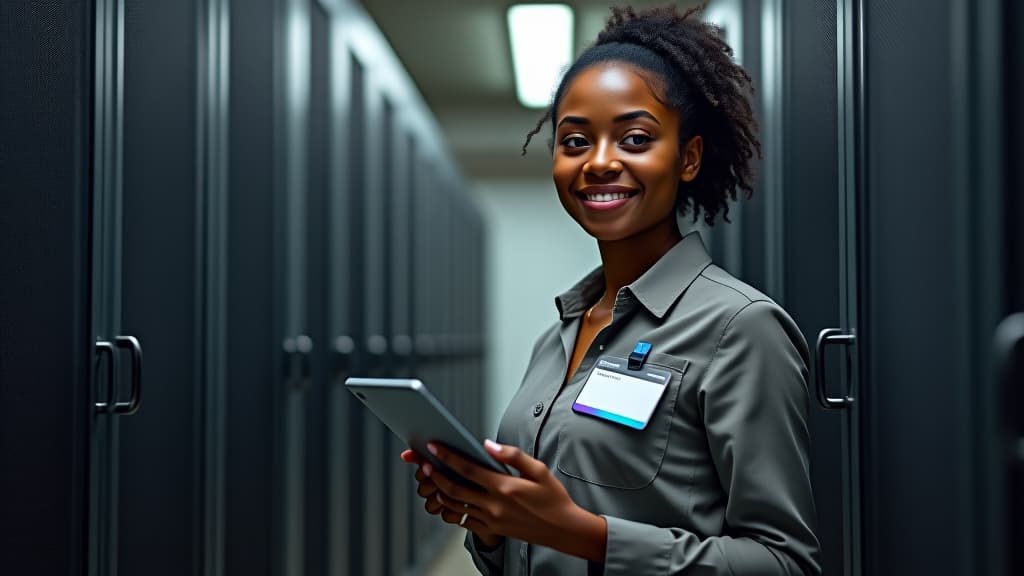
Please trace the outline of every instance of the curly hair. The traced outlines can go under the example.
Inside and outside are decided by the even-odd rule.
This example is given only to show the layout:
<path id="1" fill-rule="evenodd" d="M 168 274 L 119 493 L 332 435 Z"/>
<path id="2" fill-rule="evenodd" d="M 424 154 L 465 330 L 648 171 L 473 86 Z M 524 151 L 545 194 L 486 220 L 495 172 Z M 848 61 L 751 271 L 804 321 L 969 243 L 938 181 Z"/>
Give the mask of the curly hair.
<path id="1" fill-rule="evenodd" d="M 728 222 L 728 201 L 737 199 L 737 188 L 745 191 L 748 199 L 752 194 L 753 171 L 751 161 L 754 153 L 761 155 L 756 122 L 749 99 L 754 92 L 750 76 L 733 58 L 733 51 L 723 39 L 721 27 L 700 20 L 698 16 L 707 2 L 681 13 L 673 6 L 636 11 L 631 7 L 613 7 L 605 27 L 594 43 L 582 53 L 564 75 L 547 110 L 527 136 L 522 149 L 524 154 L 532 138 L 550 120 L 554 134 L 557 110 L 567 87 L 580 72 L 598 63 L 621 62 L 640 70 L 657 99 L 680 114 L 680 149 L 694 135 L 702 135 L 704 145 L 701 168 L 693 182 L 680 182 L 677 192 L 677 208 L 684 216 L 692 209 L 694 222 L 703 210 L 705 223 L 712 226 L 719 211 Z"/>

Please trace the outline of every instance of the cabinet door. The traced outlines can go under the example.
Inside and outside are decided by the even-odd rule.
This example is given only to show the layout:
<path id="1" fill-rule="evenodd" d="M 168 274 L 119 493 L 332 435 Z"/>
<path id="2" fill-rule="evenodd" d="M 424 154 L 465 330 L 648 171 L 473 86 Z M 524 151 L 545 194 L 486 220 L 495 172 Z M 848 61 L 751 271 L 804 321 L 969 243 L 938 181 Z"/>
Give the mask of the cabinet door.
<path id="1" fill-rule="evenodd" d="M 88 448 L 92 433 L 95 398 L 90 388 L 94 366 L 94 341 L 90 328 L 90 245 L 91 91 L 92 87 L 91 4 L 54 1 L 3 3 L 0 20 L 0 118 L 0 324 L 0 478 L 0 520 L 3 526 L 0 541 L 0 564 L 8 574 L 78 574 L 86 564 L 86 516 L 88 509 Z"/>
<path id="2" fill-rule="evenodd" d="M 328 572 L 335 576 L 364 573 L 363 562 L 366 535 L 361 520 L 367 512 L 363 500 L 363 443 L 364 409 L 342 385 L 347 377 L 365 371 L 365 317 L 363 312 L 365 284 L 365 259 L 363 243 L 365 222 L 366 150 L 363 137 L 367 129 L 365 106 L 365 68 L 352 54 L 335 17 L 330 41 L 332 48 L 331 146 L 329 212 L 331 216 L 331 225 L 328 230 L 330 344 L 334 361 L 330 369 L 327 457 L 329 474 L 328 491 L 329 512 L 328 527 Z"/>
<path id="3" fill-rule="evenodd" d="M 858 574 L 852 563 L 857 533 L 851 525 L 855 503 L 850 466 L 855 453 L 851 450 L 850 405 L 834 406 L 840 410 L 827 410 L 815 400 L 819 390 L 826 390 L 831 397 L 845 396 L 851 383 L 842 381 L 845 349 L 813 357 L 819 334 L 828 329 L 836 333 L 849 333 L 852 329 L 845 296 L 850 279 L 845 263 L 850 240 L 847 235 L 846 208 L 845 151 L 849 134 L 840 131 L 852 104 L 839 98 L 848 87 L 839 65 L 844 54 L 842 13 L 847 2 L 837 1 L 788 3 L 764 2 L 766 64 L 781 61 L 781 75 L 774 65 L 765 65 L 766 90 L 772 91 L 781 80 L 782 107 L 767 100 L 764 107 L 766 129 L 781 129 L 781 134 L 765 133 L 768 154 L 782 150 L 783 162 L 766 155 L 766 185 L 773 198 L 767 198 L 765 229 L 770 239 L 777 234 L 780 251 L 766 259 L 765 278 L 770 295 L 780 300 L 799 324 L 811 350 L 809 423 L 811 434 L 811 468 L 824 573 L 832 574 Z"/>
<path id="4" fill-rule="evenodd" d="M 396 168 L 391 213 L 393 221 L 392 230 L 391 256 L 393 282 L 391 290 L 392 349 L 394 353 L 396 373 L 399 377 L 420 377 L 414 345 L 418 283 L 416 272 L 417 236 L 416 197 L 422 192 L 420 166 L 421 142 L 398 126 L 401 137 L 396 136 Z M 399 502 L 393 510 L 393 528 L 399 562 L 394 568 L 401 569 L 416 565 L 419 545 L 416 528 L 424 515 L 422 499 L 415 495 L 414 467 L 399 466 L 396 472 L 392 489 Z M 402 449 L 407 448 L 396 438 L 395 443 Z"/>
<path id="5" fill-rule="evenodd" d="M 114 385 L 118 371 L 111 343 L 120 332 L 121 302 L 121 219 L 122 145 L 123 106 L 120 96 L 123 92 L 123 6 L 113 1 L 98 1 L 95 6 L 94 27 L 94 104 L 92 112 L 93 138 L 92 144 L 91 253 L 88 267 L 91 272 L 91 340 L 107 347 L 109 361 L 100 365 L 93 375 L 94 414 L 89 442 L 88 573 L 92 576 L 116 574 L 117 562 L 118 475 L 116 466 L 118 451 L 117 438 L 118 418 L 112 414 L 116 398 Z"/>
<path id="6" fill-rule="evenodd" d="M 123 137 L 121 211 L 107 225 L 121 228 L 121 265 L 120 300 L 120 333 L 136 337 L 145 351 L 144 402 L 136 414 L 116 417 L 114 445 L 117 567 L 116 574 L 172 574 L 199 573 L 202 564 L 203 508 L 202 477 L 205 451 L 204 404 L 206 377 L 203 371 L 202 282 L 203 233 L 197 210 L 206 208 L 199 193 L 202 152 L 197 154 L 201 126 L 198 105 L 198 2 L 190 0 L 168 3 L 126 0 L 123 5 Z"/>
<path id="7" fill-rule="evenodd" d="M 276 53 L 275 164 L 281 167 L 275 178 L 276 228 L 280 234 L 275 260 L 281 305 L 278 330 L 282 349 L 282 371 L 274 395 L 279 399 L 278 408 L 279 435 L 275 442 L 281 490 L 281 522 L 277 540 L 283 545 L 282 573 L 288 576 L 305 574 L 307 494 L 306 490 L 308 453 L 306 432 L 309 388 L 311 384 L 311 357 L 316 344 L 309 335 L 310 306 L 307 300 L 309 231 L 307 227 L 309 188 L 309 152 L 311 0 L 285 0 L 280 6 L 280 18 L 275 24 L 282 40 Z"/>
<path id="8" fill-rule="evenodd" d="M 275 172 L 273 140 L 274 81 L 273 56 L 276 45 L 273 41 L 275 5 L 273 0 L 230 2 L 230 56 L 228 101 L 232 117 L 228 132 L 229 175 L 226 272 L 229 294 L 225 307 L 227 322 L 226 354 L 225 483 L 232 488 L 224 496 L 224 572 L 233 576 L 274 574 L 279 550 L 274 546 L 275 505 L 276 467 L 269 448 L 274 445 L 273 410 L 280 405 L 272 395 L 280 369 L 280 342 L 275 331 L 275 274 L 270 257 L 274 252 L 274 176 Z"/>
<path id="9" fill-rule="evenodd" d="M 425 145 L 415 147 L 416 153 L 412 161 L 415 177 L 412 187 L 412 233 L 414 241 L 413 262 L 413 276 L 415 283 L 413 294 L 413 321 L 416 376 L 428 384 L 436 397 L 443 403 L 447 403 L 442 371 L 436 355 L 436 332 L 441 325 L 442 307 L 437 304 L 441 295 L 437 287 L 440 249 L 437 242 L 437 213 L 441 200 L 436 165 L 426 156 Z M 424 565 L 433 555 L 431 547 L 440 532 L 438 528 L 441 524 L 437 518 L 424 513 L 414 514 L 413 558 L 416 565 Z"/>
<path id="10" fill-rule="evenodd" d="M 117 480 L 119 497 L 117 548 L 119 573 L 218 572 L 222 565 L 223 535 L 226 302 L 227 140 L 227 4 L 221 0 L 193 1 L 167 4 L 130 0 L 123 5 L 123 138 L 120 224 L 121 232 L 121 331 L 136 338 L 147 349 L 145 377 L 146 408 L 120 421 Z M 169 558 L 153 567 L 153 558 Z"/>
<path id="11" fill-rule="evenodd" d="M 414 377 L 411 364 L 410 316 L 411 310 L 411 258 L 408 223 L 410 214 L 409 173 L 408 155 L 410 142 L 404 128 L 396 119 L 395 110 L 389 105 L 385 110 L 385 136 L 384 153 L 388 163 L 383 189 L 383 218 L 386 223 L 386 235 L 384 239 L 385 271 L 385 311 L 384 334 L 387 342 L 386 359 L 390 375 L 394 377 Z M 397 575 L 407 573 L 410 567 L 411 555 L 410 523 L 412 511 L 420 509 L 420 500 L 415 497 L 414 468 L 399 461 L 397 456 L 407 445 L 388 431 L 386 437 L 385 459 L 390 458 L 387 489 L 389 504 L 389 518 L 387 522 L 386 548 L 390 561 L 390 573 Z"/>
<path id="12" fill-rule="evenodd" d="M 94 115 L 93 330 L 96 338 L 115 344 L 96 382 L 103 391 L 92 441 L 90 533 L 90 572 L 96 574 L 142 573 L 163 574 L 197 573 L 216 564 L 219 480 L 217 440 L 222 329 L 218 314 L 223 285 L 217 273 L 220 253 L 218 217 L 223 214 L 221 132 L 226 111 L 220 106 L 219 33 L 214 2 L 184 2 L 164 4 L 131 0 L 96 3 L 95 102 Z M 141 349 L 148 350 L 143 371 Z"/>
<path id="13" fill-rule="evenodd" d="M 363 196 L 362 218 L 365 223 L 360 246 L 363 252 L 363 323 L 366 337 L 356 344 L 365 349 L 366 364 L 363 373 L 386 378 L 392 374 L 388 359 L 387 323 L 388 307 L 388 270 L 387 247 L 390 224 L 385 210 L 391 166 L 390 148 L 393 144 L 391 135 L 388 131 L 392 124 L 393 109 L 388 103 L 372 66 L 365 66 L 364 71 L 363 111 L 365 132 L 355 135 L 360 145 L 365 147 L 363 185 L 352 189 L 351 194 Z M 391 557 L 388 547 L 388 523 L 390 516 L 389 477 L 393 456 L 387 449 L 391 433 L 382 422 L 363 410 L 363 429 L 358 439 L 364 446 L 362 463 L 364 477 L 362 498 L 367 513 L 362 517 L 364 535 L 363 557 L 365 573 L 388 574 Z"/>
<path id="14" fill-rule="evenodd" d="M 858 399 L 872 417 L 863 420 L 864 572 L 870 574 L 996 574 L 987 546 L 1003 531 L 985 521 L 990 470 L 986 447 L 993 443 L 984 429 L 994 420 L 989 399 L 981 384 L 991 378 L 991 339 L 1002 299 L 998 267 L 988 263 L 1002 244 L 996 219 L 985 216 L 993 194 L 999 192 L 989 178 L 1006 170 L 989 151 L 999 137 L 987 133 L 988 121 L 981 111 L 995 112 L 999 107 L 979 106 L 979 91 L 997 87 L 979 73 L 988 58 L 1003 53 L 1001 48 L 981 59 L 984 36 L 975 29 L 983 10 L 997 3 L 901 1 L 864 2 L 865 82 L 867 172 L 864 241 L 860 352 L 864 387 Z M 931 30 L 949 31 L 940 39 Z"/>
<path id="15" fill-rule="evenodd" d="M 305 421 L 306 454 L 305 573 L 318 576 L 326 575 L 329 552 L 327 548 L 329 508 L 326 504 L 328 500 L 328 379 L 332 357 L 328 330 L 330 306 L 329 274 L 332 264 L 329 260 L 328 230 L 339 223 L 332 222 L 329 207 L 330 192 L 331 128 L 334 121 L 331 103 L 331 68 L 335 58 L 330 49 L 331 36 L 330 17 L 322 2 L 313 1 L 310 10 L 310 99 L 307 164 L 308 168 L 308 195 L 306 215 L 306 254 L 308 263 L 306 290 L 308 334 L 315 345 L 309 355 L 309 375 Z"/>

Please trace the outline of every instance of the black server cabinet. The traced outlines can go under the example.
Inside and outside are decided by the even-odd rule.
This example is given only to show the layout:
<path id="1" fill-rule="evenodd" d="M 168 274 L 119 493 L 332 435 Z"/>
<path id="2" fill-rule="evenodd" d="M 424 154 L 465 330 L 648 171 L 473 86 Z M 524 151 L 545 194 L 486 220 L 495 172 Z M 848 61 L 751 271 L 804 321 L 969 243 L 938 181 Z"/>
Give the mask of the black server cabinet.
<path id="1" fill-rule="evenodd" d="M 817 513 L 824 574 L 860 574 L 860 450 L 857 443 L 860 406 L 854 399 L 859 387 L 852 352 L 857 330 L 857 155 L 859 110 L 857 106 L 859 59 L 856 54 L 857 10 L 853 0 L 814 2 L 782 2 L 763 0 L 757 7 L 744 6 L 745 42 L 756 40 L 746 58 L 762 82 L 758 104 L 765 157 L 762 164 L 760 205 L 744 205 L 742 222 L 742 268 L 793 315 L 810 347 L 809 422 L 811 437 L 811 474 Z"/>
<path id="2" fill-rule="evenodd" d="M 367 345 L 367 270 L 367 214 L 370 192 L 369 156 L 373 152 L 368 150 L 364 139 L 373 126 L 369 123 L 368 105 L 367 70 L 354 55 L 350 55 L 348 83 L 349 106 L 348 141 L 346 148 L 348 176 L 346 190 L 349 211 L 353 215 L 349 222 L 348 250 L 351 291 L 348 295 L 348 323 L 345 334 L 351 339 L 353 348 L 350 374 L 365 374 L 370 363 Z M 333 415 L 348 424 L 343 439 L 349 448 L 349 460 L 341 465 L 345 474 L 349 475 L 350 519 L 368 519 L 374 509 L 369 502 L 379 503 L 380 493 L 370 497 L 367 491 L 378 489 L 379 485 L 368 485 L 368 481 L 376 470 L 370 470 L 369 460 L 380 455 L 371 455 L 366 436 L 366 431 L 379 435 L 375 423 L 366 414 L 362 406 L 350 398 L 339 380 L 338 394 L 345 396 L 346 413 Z M 367 567 L 380 561 L 378 549 L 381 524 L 375 524 L 348 531 L 351 559 L 351 571 L 368 573 Z"/>
<path id="3" fill-rule="evenodd" d="M 768 88 L 765 80 L 768 72 L 764 63 L 764 42 L 765 36 L 762 23 L 762 15 L 765 8 L 760 0 L 740 2 L 741 12 L 743 53 L 743 65 L 747 70 L 760 97 L 753 98 L 753 109 L 762 129 L 762 157 L 756 160 L 754 192 L 751 198 L 739 207 L 740 246 L 737 250 L 740 260 L 737 272 L 744 281 L 763 291 L 767 291 L 766 250 L 765 242 L 768 205 L 772 200 L 768 185 L 768 155 L 776 155 L 764 130 L 777 130 L 778 121 L 769 122 L 766 115 L 768 109 L 763 98 Z"/>
<path id="4" fill-rule="evenodd" d="M 280 41 L 273 61 L 275 72 L 274 152 L 276 165 L 281 168 L 274 175 L 275 232 L 278 236 L 273 259 L 278 300 L 276 340 L 280 343 L 282 371 L 270 380 L 274 390 L 277 435 L 274 446 L 281 518 L 275 525 L 282 550 L 280 570 L 286 576 L 305 574 L 306 516 L 309 503 L 306 492 L 306 468 L 309 457 L 307 450 L 306 423 L 311 375 L 311 357 L 316 344 L 309 335 L 309 319 L 315 312 L 306 298 L 310 270 L 308 249 L 320 240 L 309 236 L 315 229 L 307 226 L 310 89 L 310 38 L 312 2 L 308 0 L 283 0 L 278 3 L 275 31 Z"/>
<path id="5" fill-rule="evenodd" d="M 365 131 L 363 104 L 363 70 L 335 32 L 336 16 L 331 19 L 329 39 L 332 73 L 330 83 L 330 178 L 328 242 L 329 344 L 331 352 L 328 383 L 327 462 L 328 471 L 327 504 L 329 512 L 327 531 L 327 573 L 333 576 L 360 572 L 363 544 L 359 521 L 363 513 L 361 468 L 356 464 L 362 462 L 363 454 L 360 438 L 362 424 L 360 407 L 343 386 L 344 379 L 361 370 L 365 362 L 362 348 L 358 344 L 363 338 L 362 300 L 364 268 L 361 242 L 363 221 L 362 215 L 364 196 L 352 192 L 361 189 L 366 161 L 360 137 Z"/>
<path id="6" fill-rule="evenodd" d="M 159 4 L 132 1 L 95 4 L 95 84 L 93 120 L 92 334 L 101 346 L 95 384 L 97 414 L 91 437 L 89 574 L 181 574 L 211 569 L 217 563 L 220 476 L 219 461 L 223 322 L 218 305 L 225 287 L 218 268 L 223 256 L 223 123 L 226 112 L 219 98 L 223 88 L 219 2 Z M 130 354 L 109 354 L 106 342 Z M 148 352 L 143 370 L 141 347 Z"/>
<path id="7" fill-rule="evenodd" d="M 974 388 L 988 368 L 987 351 L 1009 260 L 1000 260 L 999 206 L 1005 205 L 998 149 L 999 84 L 988 71 L 1001 57 L 991 45 L 1000 4 L 877 2 L 840 1 L 812 3 L 764 3 L 763 16 L 780 9 L 783 86 L 781 110 L 764 109 L 766 117 L 782 112 L 784 158 L 781 200 L 781 283 L 766 285 L 795 316 L 815 350 L 812 396 L 831 412 L 811 411 L 813 474 L 826 573 L 864 574 L 915 573 L 1002 573 L 1002 532 L 992 454 L 993 395 Z"/>
<path id="8" fill-rule="evenodd" d="M 810 386 L 811 474 L 817 511 L 822 567 L 826 574 L 860 575 L 859 470 L 857 382 L 851 352 L 857 329 L 856 222 L 857 183 L 855 166 L 857 137 L 856 76 L 856 5 L 852 0 L 768 3 L 781 17 L 781 65 L 782 112 L 781 137 L 783 156 L 780 167 L 783 185 L 779 192 L 780 282 L 775 285 L 779 296 L 801 326 L 812 352 Z"/>
<path id="9" fill-rule="evenodd" d="M 333 116 L 331 106 L 331 66 L 334 59 L 331 50 L 330 14 L 320 2 L 312 2 L 310 17 L 310 98 L 308 144 L 308 195 L 306 221 L 309 240 L 307 245 L 308 275 L 306 298 L 310 311 L 308 318 L 308 334 L 314 344 L 308 358 L 309 364 L 305 434 L 307 454 L 305 488 L 307 505 L 305 523 L 305 574 L 327 575 L 328 553 L 327 547 L 329 508 L 326 504 L 328 500 L 328 386 L 332 359 L 328 333 L 330 301 L 328 272 L 331 268 L 328 231 L 333 224 L 329 210 L 331 189 L 330 165 L 332 152 L 330 137 Z"/>
<path id="10" fill-rule="evenodd" d="M 991 521 L 993 503 L 986 494 L 992 475 L 987 427 L 993 419 L 991 395 L 981 385 L 990 375 L 989 346 L 1002 296 L 999 266 L 990 264 L 999 219 L 985 217 L 1000 189 L 990 176 L 1000 172 L 998 159 L 988 152 L 993 138 L 986 115 L 999 111 L 986 103 L 986 92 L 995 86 L 982 73 L 989 59 L 1001 55 L 985 51 L 986 37 L 995 31 L 981 28 L 985 13 L 996 3 L 944 2 L 884 2 L 863 4 L 866 124 L 865 129 L 866 170 L 862 266 L 865 276 L 859 353 L 864 385 L 861 401 L 870 417 L 864 421 L 864 570 L 871 574 L 930 573 L 938 574 L 1001 573 L 991 547 L 998 542 L 1004 529 Z"/>
<path id="11" fill-rule="evenodd" d="M 413 226 L 415 245 L 413 254 L 415 286 L 413 296 L 414 337 L 417 377 L 425 381 L 440 401 L 449 407 L 448 386 L 441 359 L 437 336 L 443 321 L 442 295 L 439 285 L 441 270 L 438 217 L 444 199 L 438 165 L 431 159 L 420 157 L 414 172 L 416 183 L 413 189 Z M 423 565 L 430 557 L 424 553 L 441 542 L 440 521 L 423 513 L 414 516 L 416 550 L 413 556 L 417 565 Z"/>
<path id="12" fill-rule="evenodd" d="M 91 5 L 50 2 L 6 2 L 0 9 L 0 126 L 0 296 L 0 455 L 0 490 L 5 496 L 0 502 L 0 563 L 9 574 L 81 574 L 88 559 L 88 461 L 90 434 L 94 424 L 90 386 L 95 361 L 90 323 L 91 307 L 89 175 L 91 171 L 92 37 L 93 14 Z"/>
<path id="13" fill-rule="evenodd" d="M 118 259 L 107 287 L 112 297 L 96 307 L 105 311 L 96 315 L 96 337 L 108 339 L 118 333 L 134 335 L 145 347 L 144 383 L 145 405 L 134 415 L 106 419 L 109 426 L 112 472 L 109 511 L 114 511 L 110 541 L 116 542 L 116 555 L 107 566 L 110 574 L 192 574 L 201 571 L 203 526 L 201 478 L 205 451 L 203 350 L 206 331 L 202 321 L 204 235 L 196 213 L 206 199 L 197 196 L 202 158 L 196 151 L 201 134 L 196 65 L 200 31 L 196 26 L 200 2 L 158 3 L 126 0 L 122 6 L 123 53 L 117 55 L 123 66 L 120 150 L 108 150 L 121 156 L 120 187 L 103 189 L 116 195 L 109 224 L 115 244 L 110 248 L 95 245 Z"/>
<path id="14" fill-rule="evenodd" d="M 428 113 L 372 23 L 356 5 L 308 0 L 189 1 L 102 0 L 86 5 L 4 3 L 2 25 L 11 48 L 2 52 L 4 134 L 0 142 L 1 272 L 0 397 L 7 408 L 0 429 L 5 465 L 0 484 L 11 495 L 1 506 L 5 537 L 0 542 L 3 566 L 18 573 L 159 574 L 305 574 L 408 573 L 429 563 L 445 530 L 423 513 L 413 493 L 412 470 L 397 463 L 399 445 L 340 385 L 351 373 L 423 376 L 471 424 L 479 416 L 452 382 L 466 383 L 454 344 L 465 329 L 452 314 L 479 315 L 480 265 L 466 262 L 463 233 L 480 230 L 479 215 L 460 208 L 460 184 Z"/>
<path id="15" fill-rule="evenodd" d="M 272 415 L 280 405 L 274 392 L 282 367 L 275 315 L 278 297 L 271 257 L 275 252 L 275 163 L 274 140 L 275 80 L 273 63 L 277 42 L 274 32 L 275 0 L 262 0 L 243 3 L 230 2 L 230 63 L 229 104 L 232 119 L 229 131 L 229 191 L 227 233 L 228 259 L 227 274 L 230 296 L 227 302 L 227 383 L 225 483 L 231 487 L 224 496 L 224 573 L 231 575 L 277 575 L 280 560 L 274 528 L 281 520 L 276 507 L 277 467 L 272 455 L 276 432 Z"/>
<path id="16" fill-rule="evenodd" d="M 390 166 L 386 173 L 383 188 L 383 216 L 386 222 L 384 244 L 386 305 L 383 337 L 386 343 L 385 362 L 394 377 L 414 377 L 410 332 L 412 281 L 411 248 L 409 223 L 411 211 L 410 175 L 407 156 L 410 152 L 411 143 L 407 133 L 396 121 L 396 110 L 385 100 L 384 154 Z M 411 562 L 411 542 L 409 528 L 412 512 L 420 506 L 414 495 L 413 468 L 399 461 L 397 456 L 406 446 L 394 435 L 386 433 L 385 458 L 390 458 L 387 485 L 389 505 L 385 549 L 390 561 L 390 574 L 404 574 Z"/>
<path id="17" fill-rule="evenodd" d="M 363 149 L 362 181 L 350 190 L 351 194 L 361 197 L 363 226 L 359 246 L 363 253 L 361 313 L 363 317 L 363 337 L 357 340 L 357 347 L 364 349 L 366 362 L 360 374 L 383 377 L 388 376 L 386 328 L 387 293 L 386 278 L 386 244 L 388 220 L 385 211 L 386 181 L 391 159 L 385 156 L 391 144 L 391 135 L 387 133 L 389 107 L 369 67 L 361 65 L 362 74 L 362 132 L 353 135 L 354 145 Z M 387 544 L 389 511 L 388 472 L 393 456 L 386 453 L 390 432 L 379 420 L 363 412 L 363 430 L 351 440 L 361 443 L 365 452 L 362 460 L 363 488 L 361 495 L 365 513 L 361 516 L 364 541 L 362 569 L 364 573 L 387 574 L 389 558 Z"/>
<path id="18" fill-rule="evenodd" d="M 794 315 L 815 347 L 813 397 L 834 413 L 812 411 L 813 471 L 826 573 L 865 574 L 935 573 L 939 574 L 1006 573 L 1005 467 L 998 451 L 999 399 L 990 386 L 992 332 L 1000 316 L 1013 311 L 1005 290 L 1012 290 L 1016 237 L 1003 231 L 1004 214 L 1016 204 L 1002 180 L 1008 172 L 1003 155 L 1004 117 L 1013 115 L 998 74 L 1005 51 L 998 32 L 1004 4 L 951 1 L 942 3 L 888 2 L 761 3 L 781 10 L 783 97 L 782 251 L 778 254 L 783 282 L 769 287 Z"/>
<path id="19" fill-rule="evenodd" d="M 387 241 L 388 308 L 387 334 L 389 361 L 393 375 L 397 377 L 411 377 L 415 375 L 412 351 L 412 294 L 415 287 L 412 273 L 411 210 L 411 184 L 413 179 L 409 158 L 414 152 L 412 140 L 402 127 L 391 121 L 388 131 L 393 145 L 390 150 L 392 167 L 386 188 L 387 194 L 385 204 L 389 235 Z M 398 461 L 397 456 L 406 446 L 397 438 L 389 434 L 390 448 L 384 452 L 393 458 L 389 489 L 391 503 L 389 525 L 389 554 L 392 559 L 392 573 L 402 573 L 412 563 L 412 543 L 410 527 L 413 513 L 419 513 L 419 500 L 415 497 L 414 468 Z"/>

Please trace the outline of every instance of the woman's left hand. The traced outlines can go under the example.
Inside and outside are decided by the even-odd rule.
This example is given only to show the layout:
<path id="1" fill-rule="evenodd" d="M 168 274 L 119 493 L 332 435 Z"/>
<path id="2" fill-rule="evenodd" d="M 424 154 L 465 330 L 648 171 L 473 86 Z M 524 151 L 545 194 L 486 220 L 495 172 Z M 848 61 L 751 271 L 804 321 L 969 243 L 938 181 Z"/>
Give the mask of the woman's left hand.
<path id="1" fill-rule="evenodd" d="M 488 440 L 484 447 L 495 459 L 519 471 L 520 477 L 499 473 L 479 465 L 436 443 L 428 443 L 428 449 L 442 462 L 460 475 L 482 487 L 482 491 L 458 484 L 434 468 L 431 478 L 439 489 L 438 498 L 445 508 L 441 516 L 446 522 L 459 524 L 465 514 L 464 526 L 470 530 L 489 532 L 549 547 L 596 562 L 604 562 L 607 527 L 605 519 L 589 512 L 575 504 L 564 487 L 543 462 L 529 456 L 516 447 L 494 443 Z"/>

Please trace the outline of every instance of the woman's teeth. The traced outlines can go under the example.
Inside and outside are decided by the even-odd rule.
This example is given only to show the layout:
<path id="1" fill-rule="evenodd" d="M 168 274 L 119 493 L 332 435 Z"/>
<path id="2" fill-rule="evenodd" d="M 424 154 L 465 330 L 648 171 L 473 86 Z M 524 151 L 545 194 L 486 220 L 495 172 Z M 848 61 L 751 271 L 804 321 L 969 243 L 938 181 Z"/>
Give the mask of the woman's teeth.
<path id="1" fill-rule="evenodd" d="M 587 200 L 597 202 L 608 202 L 618 200 L 625 199 L 629 197 L 629 193 L 609 193 L 605 194 L 597 194 L 587 195 Z"/>

